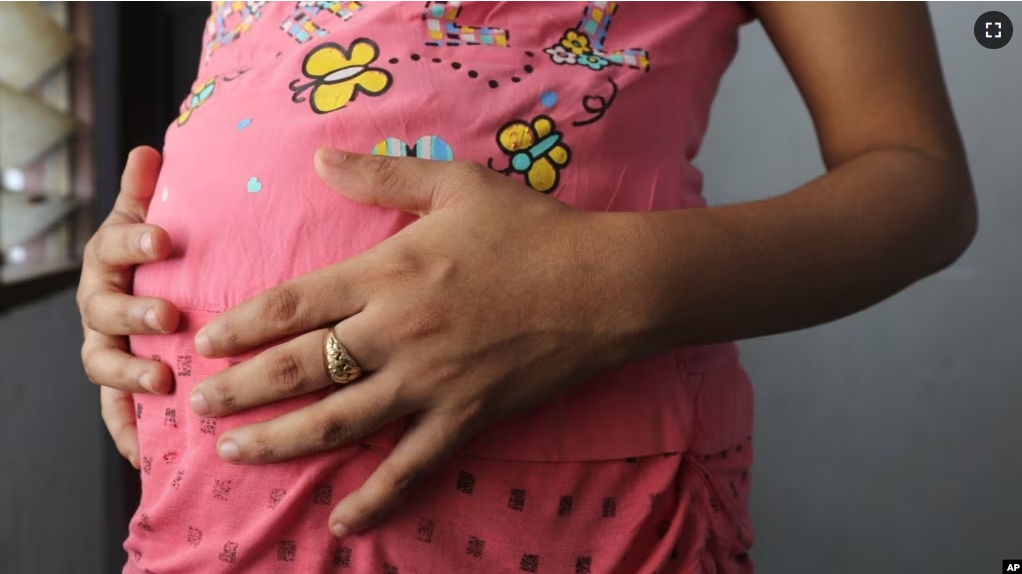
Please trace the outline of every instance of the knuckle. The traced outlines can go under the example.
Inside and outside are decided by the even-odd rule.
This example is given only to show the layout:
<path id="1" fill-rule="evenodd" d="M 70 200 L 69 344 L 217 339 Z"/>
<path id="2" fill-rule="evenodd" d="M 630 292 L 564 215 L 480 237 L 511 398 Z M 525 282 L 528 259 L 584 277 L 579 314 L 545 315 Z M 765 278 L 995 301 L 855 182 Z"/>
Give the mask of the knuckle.
<path id="1" fill-rule="evenodd" d="M 400 497 L 405 495 L 411 490 L 418 480 L 421 474 L 420 469 L 413 467 L 404 467 L 391 470 L 386 478 L 386 484 L 395 496 Z"/>
<path id="2" fill-rule="evenodd" d="M 277 460 L 278 458 L 274 448 L 266 438 L 261 434 L 254 436 L 250 446 L 251 454 L 257 462 L 272 462 Z"/>
<path id="3" fill-rule="evenodd" d="M 99 331 L 96 319 L 97 311 L 96 306 L 97 306 L 95 296 L 83 295 L 80 305 L 80 310 L 83 322 L 86 328 L 93 331 Z"/>
<path id="4" fill-rule="evenodd" d="M 226 374 L 212 380 L 208 390 L 203 393 L 210 402 L 210 407 L 222 412 L 231 412 L 236 408 L 238 403 Z"/>
<path id="5" fill-rule="evenodd" d="M 99 386 L 100 384 L 97 379 L 94 361 L 95 355 L 93 350 L 88 345 L 83 345 L 81 351 L 81 358 L 83 369 L 88 380 L 93 384 Z"/>
<path id="6" fill-rule="evenodd" d="M 236 325 L 233 313 L 229 311 L 220 317 L 221 324 L 218 326 L 214 340 L 214 345 L 219 351 L 230 352 L 239 347 L 241 341 L 240 336 L 240 332 Z"/>
<path id="7" fill-rule="evenodd" d="M 91 257 L 89 258 L 94 265 L 100 266 L 104 265 L 104 256 L 108 248 L 110 242 L 111 226 L 103 226 L 96 232 L 90 240 L 90 251 Z"/>
<path id="8" fill-rule="evenodd" d="M 399 181 L 398 163 L 395 158 L 387 156 L 373 156 L 369 158 L 367 167 L 372 178 L 376 184 L 384 189 L 392 189 L 396 187 Z"/>
<path id="9" fill-rule="evenodd" d="M 467 179 L 475 180 L 487 176 L 490 170 L 481 164 L 472 161 L 464 160 L 451 161 L 451 167 L 454 171 L 454 173 Z"/>
<path id="10" fill-rule="evenodd" d="M 129 447 L 123 441 L 119 439 L 119 434 L 112 432 L 110 432 L 111 437 L 115 444 L 115 446 L 122 457 L 130 461 L 133 453 Z"/>
<path id="11" fill-rule="evenodd" d="M 348 424 L 336 417 L 330 417 L 320 423 L 318 431 L 319 443 L 324 448 L 335 448 L 341 446 L 349 440 L 350 432 L 350 428 Z"/>
<path id="12" fill-rule="evenodd" d="M 281 286 L 270 292 L 266 304 L 266 315 L 280 323 L 289 323 L 295 320 L 299 313 L 302 299 L 298 292 L 295 288 L 288 286 Z"/>
<path id="13" fill-rule="evenodd" d="M 271 379 L 275 385 L 287 394 L 296 394 L 302 391 L 305 387 L 307 381 L 300 363 L 292 354 L 284 352 L 274 354 L 271 358 L 271 370 L 272 374 Z"/>
<path id="14" fill-rule="evenodd" d="M 106 234 L 108 230 L 105 226 L 101 226 L 89 239 L 85 245 L 83 253 L 86 264 L 97 262 L 97 254 L 99 250 L 99 245 L 102 241 L 102 237 Z"/>
<path id="15" fill-rule="evenodd" d="M 83 363 L 85 374 L 90 383 L 96 386 L 100 386 L 100 383 L 98 382 L 93 370 L 87 363 Z"/>
<path id="16" fill-rule="evenodd" d="M 375 272 L 380 280 L 386 282 L 393 282 L 402 281 L 417 274 L 421 271 L 423 265 L 419 256 L 412 250 L 405 247 L 398 247 L 390 251 L 375 267 Z"/>
<path id="17" fill-rule="evenodd" d="M 140 237 L 141 233 L 133 226 L 129 234 L 128 228 L 124 228 L 117 239 L 117 248 L 125 258 L 140 259 L 142 256 L 140 245 Z"/>
<path id="18" fill-rule="evenodd" d="M 421 307 L 404 319 L 402 333 L 405 340 L 413 340 L 422 339 L 444 331 L 447 327 L 450 320 L 445 314 L 431 309 L 427 307 Z"/>

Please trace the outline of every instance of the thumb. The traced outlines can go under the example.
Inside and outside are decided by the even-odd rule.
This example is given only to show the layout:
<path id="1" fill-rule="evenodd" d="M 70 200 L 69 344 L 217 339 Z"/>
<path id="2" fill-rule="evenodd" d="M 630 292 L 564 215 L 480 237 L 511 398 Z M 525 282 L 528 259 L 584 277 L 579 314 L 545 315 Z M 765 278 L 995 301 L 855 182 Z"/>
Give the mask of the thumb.
<path id="1" fill-rule="evenodd" d="M 121 188 L 111 212 L 108 216 L 106 222 L 111 224 L 132 223 L 144 223 L 150 202 L 154 194 L 159 176 L 162 163 L 162 158 L 159 152 L 149 146 L 142 146 L 134 149 L 130 152 L 121 178 Z"/>
<path id="2" fill-rule="evenodd" d="M 405 157 L 365 155 L 329 148 L 320 148 L 315 157 L 316 170 L 322 180 L 336 192 L 359 203 L 401 210 L 421 216 L 451 203 L 458 187 L 458 163 Z"/>

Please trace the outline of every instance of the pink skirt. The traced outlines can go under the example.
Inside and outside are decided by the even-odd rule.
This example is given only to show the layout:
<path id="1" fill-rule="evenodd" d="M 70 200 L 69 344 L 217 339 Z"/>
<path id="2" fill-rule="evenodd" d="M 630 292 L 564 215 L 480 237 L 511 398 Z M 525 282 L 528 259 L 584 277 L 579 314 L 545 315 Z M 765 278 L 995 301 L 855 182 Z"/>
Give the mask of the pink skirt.
<path id="1" fill-rule="evenodd" d="M 177 380 L 173 395 L 135 395 L 136 415 L 141 451 L 142 498 L 129 529 L 125 574 L 270 573 L 433 574 L 490 573 L 595 574 L 745 574 L 753 571 L 747 554 L 753 539 L 747 508 L 752 451 L 751 436 L 740 436 L 733 445 L 719 440 L 694 442 L 713 452 L 666 453 L 619 460 L 557 462 L 512 460 L 464 454 L 454 456 L 418 484 L 384 522 L 367 531 L 338 541 L 329 534 L 327 519 L 333 507 L 346 495 L 360 487 L 385 458 L 406 427 L 400 420 L 342 448 L 276 464 L 234 465 L 221 461 L 214 450 L 218 437 L 230 429 L 279 416 L 316 401 L 336 389 L 325 390 L 220 418 L 200 418 L 186 406 L 190 389 L 210 375 L 246 358 L 208 360 L 193 354 L 192 337 L 198 324 L 190 324 L 173 335 L 132 339 L 132 352 L 170 364 Z M 700 394 L 706 422 L 724 426 L 734 420 L 732 403 L 712 395 L 731 392 L 727 386 L 709 386 Z M 716 425 L 698 432 L 715 437 Z"/>
<path id="2" fill-rule="evenodd" d="M 217 572 L 274 572 L 382 574 L 450 573 L 559 573 L 570 574 L 623 573 L 736 574 L 753 572 L 747 552 L 752 542 L 751 525 L 742 523 L 752 451 L 748 443 L 712 455 L 676 454 L 615 461 L 554 463 L 523 462 L 456 457 L 420 483 L 385 521 L 369 531 L 339 541 L 329 536 L 326 519 L 336 501 L 362 484 L 387 454 L 384 449 L 363 444 L 348 446 L 330 454 L 339 464 L 330 480 L 293 485 L 286 491 L 274 488 L 265 480 L 220 487 L 221 499 L 200 504 L 223 507 L 217 519 L 197 525 L 170 518 L 154 524 L 140 509 L 132 524 L 124 573 Z M 292 512 L 287 532 L 258 528 L 260 513 Z M 182 518 L 196 501 L 179 500 Z M 283 505 L 284 498 L 305 503 Z"/>

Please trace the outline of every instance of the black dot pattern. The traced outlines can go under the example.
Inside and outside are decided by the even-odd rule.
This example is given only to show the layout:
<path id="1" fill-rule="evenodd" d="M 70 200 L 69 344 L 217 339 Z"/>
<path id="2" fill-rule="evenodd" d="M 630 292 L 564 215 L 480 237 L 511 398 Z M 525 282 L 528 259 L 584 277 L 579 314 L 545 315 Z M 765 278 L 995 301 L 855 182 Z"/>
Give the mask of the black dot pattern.
<path id="1" fill-rule="evenodd" d="M 285 489 L 275 488 L 270 491 L 269 498 L 269 502 L 267 507 L 271 509 L 275 509 L 280 503 L 284 498 L 287 492 Z"/>
<path id="2" fill-rule="evenodd" d="M 212 435 L 216 435 L 217 422 L 216 418 L 205 417 L 200 419 L 200 430 L 203 434 Z"/>
<path id="3" fill-rule="evenodd" d="M 461 471 L 458 476 L 456 486 L 457 491 L 467 494 L 472 494 L 475 484 L 475 478 L 474 474 L 463 471 Z"/>
<path id="4" fill-rule="evenodd" d="M 193 357 L 190 355 L 177 355 L 177 376 L 182 377 L 192 377 L 192 361 Z"/>
<path id="5" fill-rule="evenodd" d="M 526 572 L 535 573 L 539 571 L 539 556 L 534 554 L 524 554 L 520 562 L 520 570 Z"/>
<path id="6" fill-rule="evenodd" d="M 487 85 L 492 89 L 496 89 L 500 87 L 500 81 L 494 77 L 487 80 Z M 418 62 L 423 60 L 423 56 L 417 53 L 413 53 L 409 55 L 409 59 L 414 62 Z M 466 74 L 471 79 L 479 78 L 480 74 L 477 70 L 469 69 Z M 461 70 L 463 66 L 462 62 L 455 61 L 451 61 L 449 65 L 454 70 Z M 527 64 L 522 68 L 527 75 L 531 73 L 535 70 L 531 64 Z M 435 64 L 439 64 L 443 63 L 442 57 L 432 57 L 428 60 Z M 521 77 L 517 76 L 511 76 L 509 80 L 513 83 L 517 83 L 521 82 Z M 529 50 L 522 53 L 529 58 L 533 58 L 535 54 Z M 390 65 L 399 63 L 399 58 L 394 57 L 389 60 Z"/>
<path id="7" fill-rule="evenodd" d="M 603 499 L 602 512 L 602 517 L 605 518 L 616 517 L 617 499 L 612 497 L 607 497 Z"/>
<path id="8" fill-rule="evenodd" d="M 571 516 L 574 501 L 574 497 L 569 495 L 565 495 L 560 498 L 558 508 L 558 516 Z"/>
<path id="9" fill-rule="evenodd" d="M 187 543 L 192 546 L 195 547 L 199 546 L 202 540 L 203 533 L 200 529 L 190 526 L 189 525 L 187 536 Z"/>
<path id="10" fill-rule="evenodd" d="M 575 570 L 575 574 L 591 574 L 592 558 L 589 556 L 582 557 L 578 557 L 576 561 Z"/>
<path id="11" fill-rule="evenodd" d="M 231 489 L 231 480 L 223 480 L 215 479 L 213 490 L 213 498 L 220 501 L 226 502 L 228 500 Z"/>
<path id="12" fill-rule="evenodd" d="M 332 500 L 333 489 L 331 485 L 327 484 L 321 484 L 314 487 L 313 500 L 313 504 L 320 505 L 327 505 L 331 504 Z"/>
<path id="13" fill-rule="evenodd" d="M 295 540 L 283 540 L 278 542 L 277 551 L 277 562 L 295 562 L 297 551 L 297 545 Z"/>
<path id="14" fill-rule="evenodd" d="M 510 495 L 507 506 L 509 509 L 517 511 L 523 511 L 525 506 L 525 490 L 513 489 Z"/>
<path id="15" fill-rule="evenodd" d="M 351 565 L 352 548 L 344 546 L 340 546 L 335 548 L 333 556 L 333 565 L 337 566 L 350 567 Z"/>
<path id="16" fill-rule="evenodd" d="M 485 545 L 485 541 L 475 536 L 470 536 L 466 550 L 467 555 L 477 558 L 482 558 Z"/>
<path id="17" fill-rule="evenodd" d="M 421 542 L 428 543 L 432 543 L 434 525 L 433 521 L 423 518 L 419 523 L 416 539 Z"/>
<path id="18" fill-rule="evenodd" d="M 237 558 L 238 544 L 234 542 L 226 542 L 223 547 L 218 557 L 220 561 L 231 563 L 235 563 Z"/>

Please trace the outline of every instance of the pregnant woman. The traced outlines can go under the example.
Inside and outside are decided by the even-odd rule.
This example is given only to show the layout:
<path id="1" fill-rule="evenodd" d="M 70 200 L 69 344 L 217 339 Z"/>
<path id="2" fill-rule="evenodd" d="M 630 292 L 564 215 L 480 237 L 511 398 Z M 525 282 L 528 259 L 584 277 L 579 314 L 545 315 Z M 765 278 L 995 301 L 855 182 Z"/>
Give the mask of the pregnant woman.
<path id="1" fill-rule="evenodd" d="M 196 85 L 167 133 L 163 154 L 144 147 L 130 154 L 115 209 L 90 243 L 78 294 L 86 332 L 82 359 L 91 380 L 102 387 L 103 417 L 122 454 L 141 470 L 142 500 L 130 528 L 124 572 L 593 573 L 748 573 L 753 536 L 747 506 L 752 458 L 753 392 L 731 341 L 817 325 L 866 308 L 955 261 L 976 233 L 975 199 L 923 4 L 713 3 L 215 3 L 206 31 Z M 718 81 L 735 54 L 738 27 L 758 16 L 797 83 L 815 123 L 828 173 L 779 197 L 741 205 L 705 208 L 700 172 L 693 167 Z"/>

